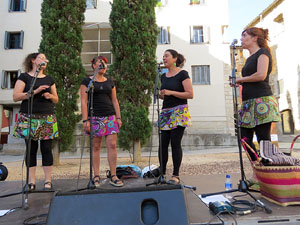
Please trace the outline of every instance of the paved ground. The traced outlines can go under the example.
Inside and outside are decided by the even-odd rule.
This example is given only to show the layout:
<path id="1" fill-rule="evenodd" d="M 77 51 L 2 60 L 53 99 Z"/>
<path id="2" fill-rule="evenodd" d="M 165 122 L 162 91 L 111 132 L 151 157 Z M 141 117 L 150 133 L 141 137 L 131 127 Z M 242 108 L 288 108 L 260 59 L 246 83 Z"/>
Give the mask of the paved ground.
<path id="1" fill-rule="evenodd" d="M 182 175 L 216 174 L 236 173 L 240 171 L 240 165 L 238 149 L 236 146 L 232 148 L 218 148 L 196 151 L 185 151 L 181 168 L 180 173 Z M 80 171 L 80 178 L 84 179 L 89 177 L 89 171 L 90 167 L 89 162 L 89 155 L 84 155 L 82 159 L 78 157 L 61 157 L 59 165 L 54 167 L 53 174 L 53 179 L 73 179 L 77 178 Z M 25 166 L 23 166 L 23 156 L 17 156 L 1 155 L 0 153 L 0 161 L 8 168 L 9 174 L 7 181 L 21 180 L 25 178 L 26 172 Z M 135 164 L 142 169 L 150 164 L 159 165 L 157 154 L 157 152 L 153 152 L 149 158 L 149 152 L 144 152 L 142 155 L 142 160 Z M 126 165 L 133 164 L 130 155 L 126 152 L 118 152 L 118 165 Z M 108 168 L 108 164 L 106 156 L 106 153 L 102 153 L 100 165 L 101 169 L 101 177 L 105 177 L 105 173 Z M 248 159 L 244 153 L 242 154 L 243 160 L 244 172 L 250 174 L 252 170 Z M 41 166 L 41 160 L 38 160 L 37 179 L 43 179 L 43 171 Z M 172 160 L 170 154 L 168 165 L 167 175 L 172 173 Z M 300 150 L 296 149 L 293 153 L 293 156 L 300 158 Z"/>
<path id="2" fill-rule="evenodd" d="M 219 148 L 196 151 L 192 151 L 184 152 L 184 155 L 181 170 L 181 178 L 184 183 L 190 185 L 197 187 L 196 194 L 208 193 L 218 191 L 222 191 L 224 187 L 225 174 L 231 173 L 235 187 L 238 183 L 240 178 L 240 166 L 238 148 Z M 82 160 L 79 158 L 61 157 L 60 165 L 54 167 L 53 176 L 53 182 L 56 190 L 76 189 L 77 181 L 80 168 L 79 185 L 80 188 L 87 186 L 89 175 L 89 155 L 84 155 Z M 245 224 L 250 225 L 263 223 L 267 225 L 271 224 L 292 225 L 300 224 L 299 211 L 300 206 L 286 207 L 281 207 L 271 203 L 261 198 L 260 194 L 254 194 L 273 210 L 273 214 L 267 214 L 261 210 L 250 215 L 237 217 L 238 224 Z M 52 193 L 29 194 L 30 208 L 27 212 L 22 209 L 0 218 L 0 225 L 21 225 L 25 219 L 38 214 L 48 213 L 49 205 L 53 196 Z M 22 178 L 24 181 L 26 171 L 22 164 L 22 160 L 23 156 L 9 156 L 0 154 L 0 162 L 4 162 L 9 171 L 8 179 L 4 182 L 0 182 L 0 194 L 6 194 L 18 191 L 22 189 Z M 212 216 L 208 209 L 190 190 L 187 195 L 187 206 L 191 224 L 200 225 L 205 224 Z M 5 198 L 6 201 L 0 200 L 0 209 L 9 209 L 20 205 L 22 201 L 21 195 Z M 150 164 L 158 165 L 157 152 L 154 152 L 150 158 L 148 153 L 143 153 L 141 162 L 135 164 L 142 168 Z M 118 165 L 132 164 L 131 160 L 127 152 L 119 152 Z M 43 169 L 39 166 L 37 170 L 37 189 L 41 191 L 43 183 Z M 251 177 L 251 167 L 248 158 L 243 153 L 243 163 L 245 172 L 247 176 Z M 105 152 L 101 157 L 101 177 L 103 178 L 108 165 Z M 167 174 L 171 174 L 172 162 L 170 157 Z M 300 158 L 300 150 L 294 150 L 294 156 Z M 145 181 L 132 181 L 132 185 L 140 185 Z M 231 225 L 232 218 L 228 217 L 224 219 Z M 104 184 L 111 188 L 111 186 L 103 179 Z M 213 224 L 220 224 L 217 219 L 215 219 Z M 127 184 L 126 188 L 132 187 Z M 39 159 L 38 164 L 42 162 Z"/>
<path id="3" fill-rule="evenodd" d="M 181 175 L 213 174 L 240 172 L 239 156 L 237 148 L 228 148 L 226 149 L 215 149 L 196 151 L 184 152 L 184 155 L 181 170 Z M 89 155 L 84 155 L 81 161 L 80 158 L 61 157 L 60 161 L 60 165 L 54 167 L 53 174 L 53 179 L 73 179 L 77 178 L 80 170 L 80 178 L 84 179 L 89 177 Z M 24 179 L 26 171 L 23 165 L 23 156 L 6 156 L 0 155 L 0 161 L 4 162 L 5 166 L 8 168 L 9 174 L 7 181 L 11 181 Z M 157 154 L 155 151 L 150 158 L 148 153 L 143 153 L 141 162 L 134 163 L 142 169 L 150 164 L 159 165 Z M 127 152 L 119 152 L 118 165 L 124 165 L 133 164 Z M 100 163 L 101 171 L 101 177 L 104 177 L 108 166 L 106 155 L 102 154 Z M 41 166 L 41 160 L 38 160 L 37 179 L 43 179 L 43 171 Z M 248 160 L 244 154 L 243 156 L 246 172 L 252 171 Z M 167 173 L 172 174 L 172 160 L 170 154 Z"/>

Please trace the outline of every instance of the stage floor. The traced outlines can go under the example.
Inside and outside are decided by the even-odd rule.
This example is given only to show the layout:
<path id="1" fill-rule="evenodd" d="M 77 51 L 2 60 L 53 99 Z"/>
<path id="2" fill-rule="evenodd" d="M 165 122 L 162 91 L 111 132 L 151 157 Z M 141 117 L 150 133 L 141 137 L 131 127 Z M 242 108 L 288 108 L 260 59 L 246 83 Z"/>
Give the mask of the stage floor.
<path id="1" fill-rule="evenodd" d="M 185 193 L 187 209 L 190 225 L 203 225 L 208 223 L 208 222 L 213 216 L 206 205 L 196 196 L 208 193 L 223 191 L 224 188 L 225 174 L 218 175 L 181 176 L 184 185 L 196 186 L 197 190 L 193 192 L 192 190 L 185 188 Z M 244 216 L 235 215 L 238 224 L 252 225 L 259 224 L 269 225 L 269 224 L 292 225 L 300 224 L 300 206 L 293 206 L 283 207 L 269 202 L 261 197 L 260 193 L 251 192 L 255 197 L 261 201 L 272 210 L 272 214 L 268 214 L 260 208 L 255 212 Z M 49 208 L 54 192 L 38 192 L 42 189 L 43 183 L 38 181 L 37 186 L 37 192 L 29 193 L 29 209 L 25 210 L 21 208 L 14 211 L 0 218 L 0 225 L 22 225 L 25 220 L 31 217 L 48 213 Z M 0 198 L 0 210 L 6 210 L 22 206 L 22 194 L 17 195 L 4 198 Z M 0 182 L 0 196 L 21 191 L 22 183 L 21 181 L 11 181 L 9 182 Z M 55 191 L 67 192 L 76 189 L 77 186 L 77 180 L 53 180 Z M 151 183 L 153 179 L 131 179 L 125 180 L 125 184 L 124 189 L 145 187 L 147 183 Z M 103 179 L 100 186 L 101 191 L 108 189 L 117 189 L 108 184 L 108 180 Z M 224 221 L 224 224 L 234 224 L 234 220 L 229 216 L 225 214 L 221 216 Z M 239 182 L 240 176 L 239 174 L 231 174 L 235 189 Z M 80 180 L 78 183 L 78 188 L 84 188 L 88 185 L 88 180 Z M 222 224 L 218 218 L 212 220 L 211 224 Z M 238 199 L 252 200 L 248 195 Z M 245 194 L 244 193 L 237 192 L 230 194 L 233 196 L 243 194 Z M 97 189 L 93 192 L 100 192 Z"/>

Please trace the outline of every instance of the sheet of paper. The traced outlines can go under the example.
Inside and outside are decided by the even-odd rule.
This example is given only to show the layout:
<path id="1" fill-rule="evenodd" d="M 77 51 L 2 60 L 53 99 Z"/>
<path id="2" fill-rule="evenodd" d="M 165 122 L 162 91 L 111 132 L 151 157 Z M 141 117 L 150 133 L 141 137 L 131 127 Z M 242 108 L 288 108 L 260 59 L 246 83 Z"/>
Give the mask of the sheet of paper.
<path id="1" fill-rule="evenodd" d="M 9 213 L 14 211 L 16 209 L 9 210 L 11 209 L 7 210 L 0 210 L 0 217 L 4 216 L 6 213 Z"/>
<path id="2" fill-rule="evenodd" d="M 208 196 L 204 198 L 203 199 L 201 195 L 199 195 L 199 197 L 207 206 L 210 202 L 221 201 L 225 202 L 226 201 L 230 202 L 229 200 L 222 195 L 216 195 Z"/>

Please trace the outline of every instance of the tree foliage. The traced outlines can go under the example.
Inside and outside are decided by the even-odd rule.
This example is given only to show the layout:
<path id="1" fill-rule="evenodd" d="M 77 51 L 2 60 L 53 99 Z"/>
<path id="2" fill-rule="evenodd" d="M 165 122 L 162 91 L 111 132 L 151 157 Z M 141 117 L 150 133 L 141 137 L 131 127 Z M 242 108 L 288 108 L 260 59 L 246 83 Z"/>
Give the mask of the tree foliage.
<path id="1" fill-rule="evenodd" d="M 67 151 L 73 141 L 74 132 L 76 124 L 79 120 L 79 116 L 75 114 L 78 109 L 77 103 L 79 86 L 84 76 L 84 69 L 81 60 L 80 55 L 82 47 L 82 26 L 84 22 L 84 14 L 86 7 L 86 0 L 43 0 L 42 5 L 41 14 L 42 38 L 39 51 L 45 54 L 50 61 L 47 68 L 47 74 L 53 77 L 56 83 L 59 100 L 55 110 L 58 121 L 59 131 L 59 147 L 60 151 Z"/>
<path id="2" fill-rule="evenodd" d="M 140 141 L 143 145 L 151 134 L 152 126 L 148 118 L 149 111 L 156 73 L 156 57 L 157 37 L 158 31 L 155 19 L 155 7 L 158 0 L 114 0 L 112 4 L 112 8 L 110 16 L 110 22 L 112 29 L 110 35 L 110 39 L 112 46 L 112 52 L 114 56 L 114 60 L 113 64 L 110 68 L 110 74 L 115 77 L 118 97 L 120 104 L 123 124 L 118 139 L 121 148 L 129 150 L 135 141 Z"/>

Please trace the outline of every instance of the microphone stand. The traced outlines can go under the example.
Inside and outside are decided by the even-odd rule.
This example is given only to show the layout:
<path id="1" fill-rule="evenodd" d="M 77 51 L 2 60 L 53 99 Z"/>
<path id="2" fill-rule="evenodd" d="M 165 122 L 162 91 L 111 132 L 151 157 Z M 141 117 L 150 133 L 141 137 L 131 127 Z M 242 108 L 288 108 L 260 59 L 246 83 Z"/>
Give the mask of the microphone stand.
<path id="1" fill-rule="evenodd" d="M 160 171 L 159 169 L 160 174 L 158 178 L 155 178 L 154 182 L 145 185 L 147 186 L 160 184 L 164 184 L 173 185 L 167 182 L 166 182 L 165 178 L 163 174 L 162 165 L 162 140 L 161 136 L 162 132 L 160 128 L 161 126 L 160 112 L 159 101 L 159 90 L 158 86 L 159 82 L 159 75 L 161 72 L 160 64 L 158 64 L 157 67 L 156 81 L 155 84 L 153 99 L 153 104 L 156 104 L 156 100 L 157 102 L 157 106 L 158 124 L 158 129 L 159 147 L 159 161 L 160 167 L 159 165 Z M 192 190 L 196 191 L 196 187 L 194 186 L 186 185 L 182 185 L 182 187 Z"/>
<path id="2" fill-rule="evenodd" d="M 100 70 L 105 68 L 105 67 L 102 62 L 101 62 L 99 66 L 95 71 L 91 80 L 88 85 L 87 90 L 84 92 L 88 93 L 88 97 L 89 113 L 87 113 L 91 116 L 89 117 L 90 127 L 90 139 L 89 137 L 90 145 L 90 175 L 89 180 L 90 178 L 87 188 L 90 189 L 95 189 L 95 184 L 93 180 L 93 138 L 94 132 L 92 124 L 93 120 L 94 112 L 93 104 L 94 88 L 94 82 L 95 78 Z"/>
<path id="3" fill-rule="evenodd" d="M 236 77 L 235 70 L 236 66 L 235 55 L 236 43 L 231 44 L 232 50 L 232 74 L 231 78 L 233 97 L 234 114 L 235 130 L 237 138 L 237 141 L 239 152 L 240 167 L 241 177 L 240 182 L 237 189 L 234 189 L 226 191 L 212 193 L 204 194 L 201 195 L 203 198 L 208 196 L 235 192 L 242 192 L 247 194 L 262 208 L 269 214 L 273 211 L 267 207 L 264 203 L 257 199 L 250 193 L 247 185 L 245 180 L 245 176 L 244 172 L 242 155 L 241 138 L 241 130 L 240 123 L 238 115 L 238 107 L 236 81 Z"/>
<path id="4" fill-rule="evenodd" d="M 166 184 L 166 181 L 163 174 L 162 167 L 162 140 L 161 136 L 162 132 L 160 128 L 161 124 L 160 114 L 159 99 L 159 87 L 158 89 L 159 83 L 159 75 L 161 72 L 160 64 L 158 64 L 157 67 L 156 80 L 154 89 L 153 100 L 153 104 L 156 104 L 156 100 L 157 102 L 157 106 L 158 124 L 158 130 L 159 148 L 159 161 L 160 167 L 159 165 L 160 171 L 159 169 L 160 174 L 158 178 L 155 178 L 154 182 L 152 183 L 146 184 L 146 186 L 149 186 L 155 184 Z"/>
<path id="5" fill-rule="evenodd" d="M 29 185 L 29 171 L 30 161 L 31 147 L 31 143 L 32 135 L 31 137 L 32 121 L 32 111 L 33 105 L 34 91 L 33 89 L 37 79 L 37 77 L 41 69 L 41 65 L 39 65 L 34 75 L 34 77 L 31 83 L 31 85 L 29 91 L 27 92 L 28 106 L 29 127 L 29 128 L 26 139 L 25 138 L 26 144 L 26 183 L 23 190 L 23 194 L 22 198 L 23 198 L 22 206 L 26 211 L 29 207 L 28 202 L 28 194 L 30 190 Z M 25 196 L 24 194 L 25 192 Z"/>

